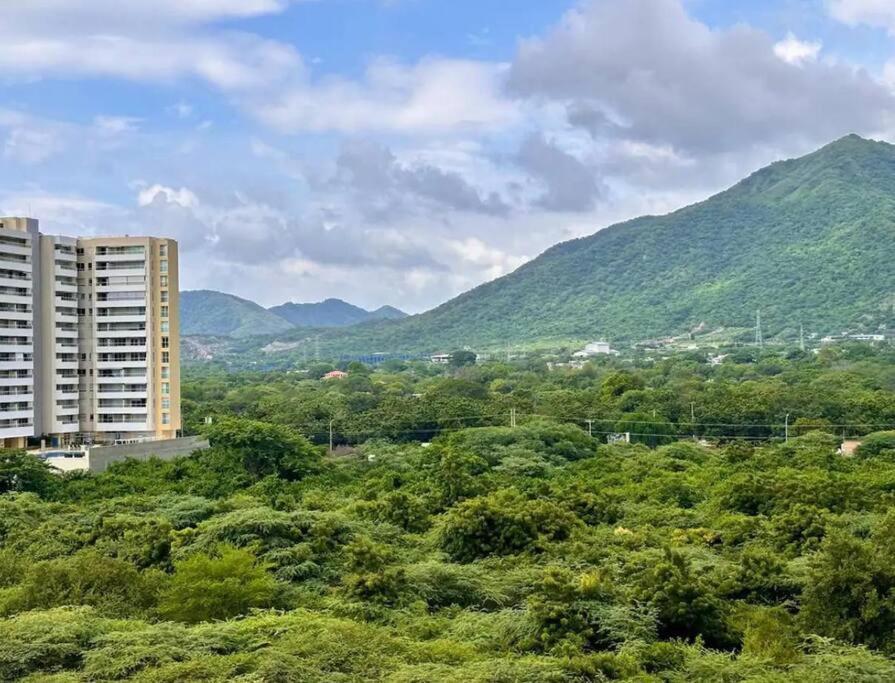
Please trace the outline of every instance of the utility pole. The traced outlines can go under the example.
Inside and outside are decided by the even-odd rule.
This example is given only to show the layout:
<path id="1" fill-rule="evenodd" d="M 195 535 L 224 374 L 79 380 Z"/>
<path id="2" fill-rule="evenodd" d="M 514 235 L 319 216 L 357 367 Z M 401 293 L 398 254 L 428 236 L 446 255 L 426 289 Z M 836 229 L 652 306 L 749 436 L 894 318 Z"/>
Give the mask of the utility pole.
<path id="1" fill-rule="evenodd" d="M 516 409 L 514 406 L 512 409 L 511 407 L 510 418 L 510 424 L 511 428 L 515 428 L 516 426 Z"/>
<path id="2" fill-rule="evenodd" d="M 692 434 L 694 441 L 696 440 L 695 419 L 695 403 L 691 401 L 690 406 L 691 420 L 691 424 Z"/>
<path id="3" fill-rule="evenodd" d="M 788 444 L 789 434 L 789 413 L 787 413 L 785 417 L 785 442 L 787 442 Z"/>
<path id="4" fill-rule="evenodd" d="M 756 320 L 755 343 L 759 348 L 763 348 L 763 338 L 761 322 L 761 315 L 760 309 L 756 311 Z"/>
<path id="5" fill-rule="evenodd" d="M 587 423 L 588 427 L 588 431 L 589 437 L 593 438 L 593 432 L 592 428 L 593 424 L 593 420 L 592 419 L 588 419 L 584 421 Z"/>
<path id="6" fill-rule="evenodd" d="M 331 456 L 333 453 L 333 428 L 334 420 L 330 418 L 329 425 L 329 455 Z"/>

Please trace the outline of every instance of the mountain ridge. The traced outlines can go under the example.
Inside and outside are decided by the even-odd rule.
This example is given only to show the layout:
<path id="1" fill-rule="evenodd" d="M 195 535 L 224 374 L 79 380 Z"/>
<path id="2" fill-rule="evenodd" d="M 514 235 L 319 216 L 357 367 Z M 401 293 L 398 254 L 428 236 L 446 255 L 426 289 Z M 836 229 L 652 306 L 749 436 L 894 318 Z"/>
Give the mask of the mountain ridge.
<path id="1" fill-rule="evenodd" d="M 688 331 L 698 325 L 751 327 L 759 309 L 768 334 L 798 331 L 800 326 L 829 333 L 851 326 L 893 325 L 892 310 L 895 305 L 895 146 L 849 135 L 802 157 L 774 162 L 706 199 L 661 216 L 641 216 L 553 246 L 512 273 L 469 290 L 427 312 L 401 319 L 323 331 L 318 339 L 327 353 L 410 352 L 444 350 L 468 346 L 478 349 L 539 341 L 583 340 L 604 337 L 634 341 Z"/>
<path id="2" fill-rule="evenodd" d="M 371 311 L 353 305 L 340 299 L 330 298 L 318 303 L 299 304 L 289 303 L 267 309 L 248 299 L 220 291 L 206 290 L 183 290 L 180 297 L 181 319 L 181 332 L 183 336 L 217 336 L 239 338 L 258 336 L 273 336 L 293 331 L 299 328 L 326 328 L 347 326 L 383 320 L 393 320 L 406 317 L 406 313 L 392 306 L 383 306 Z"/>

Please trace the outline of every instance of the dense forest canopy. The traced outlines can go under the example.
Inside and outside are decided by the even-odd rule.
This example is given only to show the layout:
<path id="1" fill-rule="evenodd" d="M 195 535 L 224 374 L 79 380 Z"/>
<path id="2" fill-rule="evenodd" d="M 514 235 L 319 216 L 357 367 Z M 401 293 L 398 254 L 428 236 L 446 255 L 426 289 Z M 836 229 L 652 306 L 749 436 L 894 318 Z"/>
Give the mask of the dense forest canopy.
<path id="1" fill-rule="evenodd" d="M 579 369 L 548 370 L 539 359 L 453 368 L 394 363 L 376 370 L 352 364 L 345 380 L 320 380 L 330 366 L 317 365 L 307 374 L 191 375 L 183 386 L 190 429 L 206 429 L 213 447 L 188 459 L 119 463 L 103 474 L 58 476 L 22 452 L 6 451 L 0 459 L 0 679 L 39 681 L 531 681 L 895 681 L 895 432 L 895 359 L 891 350 L 854 346 L 813 353 L 743 351 L 714 366 L 695 353 L 651 363 L 608 358 Z M 863 440 L 853 457 L 837 453 L 843 434 Z M 607 432 L 630 432 L 635 443 L 607 444 Z M 334 451 L 327 453 L 332 423 Z"/>

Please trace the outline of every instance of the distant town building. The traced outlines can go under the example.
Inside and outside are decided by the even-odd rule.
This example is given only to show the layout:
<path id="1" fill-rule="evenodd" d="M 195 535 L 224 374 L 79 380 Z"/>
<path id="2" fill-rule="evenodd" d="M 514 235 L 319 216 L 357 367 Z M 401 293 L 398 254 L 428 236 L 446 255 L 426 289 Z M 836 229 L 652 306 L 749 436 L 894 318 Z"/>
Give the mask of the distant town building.
<path id="1" fill-rule="evenodd" d="M 451 363 L 452 354 L 448 353 L 441 353 L 430 356 L 430 362 L 437 364 L 446 365 Z"/>
<path id="2" fill-rule="evenodd" d="M 880 343 L 886 340 L 886 334 L 843 334 L 839 335 L 831 335 L 821 338 L 821 344 L 830 344 L 847 342 L 852 341 L 856 342 L 875 343 Z"/>
<path id="3" fill-rule="evenodd" d="M 335 370 L 325 374 L 323 377 L 324 380 L 339 380 L 344 379 L 348 377 L 348 373 L 339 370 Z"/>
<path id="4" fill-rule="evenodd" d="M 584 349 L 578 351 L 573 354 L 573 358 L 586 358 L 601 355 L 619 355 L 618 351 L 612 349 L 609 343 L 605 341 L 595 341 L 586 345 Z"/>

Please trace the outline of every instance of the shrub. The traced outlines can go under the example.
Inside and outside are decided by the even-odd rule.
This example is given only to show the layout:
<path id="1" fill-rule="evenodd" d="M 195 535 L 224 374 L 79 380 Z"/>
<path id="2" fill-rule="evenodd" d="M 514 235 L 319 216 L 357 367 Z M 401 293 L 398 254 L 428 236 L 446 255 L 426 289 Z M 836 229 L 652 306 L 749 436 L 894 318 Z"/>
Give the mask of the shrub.
<path id="1" fill-rule="evenodd" d="M 189 623 L 225 619 L 245 614 L 252 608 L 270 606 L 278 586 L 274 578 L 268 574 L 265 567 L 258 564 L 254 555 L 246 550 L 224 545 L 211 555 L 199 554 L 175 564 L 175 572 L 168 585 L 163 592 L 159 608 L 160 614 L 165 618 Z"/>

